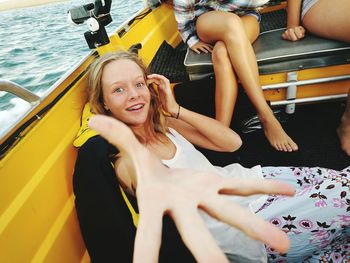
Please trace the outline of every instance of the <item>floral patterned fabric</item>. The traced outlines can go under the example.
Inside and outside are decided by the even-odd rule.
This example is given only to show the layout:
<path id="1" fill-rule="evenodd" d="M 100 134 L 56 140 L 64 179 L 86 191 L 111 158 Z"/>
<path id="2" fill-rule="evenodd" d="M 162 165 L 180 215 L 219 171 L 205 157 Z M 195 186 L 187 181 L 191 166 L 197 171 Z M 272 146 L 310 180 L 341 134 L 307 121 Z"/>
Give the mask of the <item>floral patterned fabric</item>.
<path id="1" fill-rule="evenodd" d="M 287 254 L 281 255 L 270 248 L 267 248 L 269 262 L 350 262 L 350 166 L 341 171 L 315 167 L 314 168 L 282 167 L 262 167 L 263 174 L 266 179 L 274 179 L 283 181 L 292 184 L 296 189 L 295 197 L 275 196 L 270 196 L 265 204 L 258 210 L 257 215 L 269 221 L 287 233 L 291 241 L 291 246 Z"/>

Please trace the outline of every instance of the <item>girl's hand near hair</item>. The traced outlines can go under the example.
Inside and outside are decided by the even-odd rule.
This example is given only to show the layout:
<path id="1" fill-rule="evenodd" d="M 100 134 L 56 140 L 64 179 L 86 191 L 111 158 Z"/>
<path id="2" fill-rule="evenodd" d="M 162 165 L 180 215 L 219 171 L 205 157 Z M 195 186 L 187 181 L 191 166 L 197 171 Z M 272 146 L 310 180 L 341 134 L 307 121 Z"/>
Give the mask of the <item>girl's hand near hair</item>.
<path id="1" fill-rule="evenodd" d="M 180 106 L 176 101 L 168 79 L 161 75 L 153 74 L 148 76 L 148 83 L 151 84 L 153 83 L 157 85 L 160 100 L 164 111 L 172 117 L 168 121 L 169 127 L 173 128 L 192 143 L 200 147 L 218 151 L 235 151 L 241 146 L 242 142 L 238 134 L 229 128 L 221 124 L 221 123 L 214 119 L 192 111 Z"/>
<path id="2" fill-rule="evenodd" d="M 172 116 L 176 116 L 178 112 L 179 106 L 177 102 L 176 101 L 170 86 L 170 81 L 165 77 L 161 75 L 157 74 L 152 74 L 148 76 L 148 84 L 149 84 L 153 83 L 157 85 L 158 89 L 159 97 L 161 101 L 163 108 L 163 110 L 170 114 Z"/>
<path id="3" fill-rule="evenodd" d="M 286 253 L 289 246 L 289 241 L 286 234 L 278 228 L 258 217 L 254 213 L 227 199 L 224 195 L 235 195 L 246 196 L 256 194 L 280 194 L 292 196 L 295 189 L 287 184 L 272 180 L 258 180 L 223 178 L 214 173 L 197 171 L 189 169 L 170 169 L 163 165 L 157 157 L 140 144 L 130 129 L 125 124 L 110 117 L 99 115 L 91 118 L 88 125 L 99 133 L 120 150 L 122 161 L 128 166 L 133 184 L 136 189 L 136 194 L 140 215 L 135 242 L 133 262 L 158 262 L 159 252 L 162 236 L 162 223 L 164 214 L 170 215 L 174 221 L 183 241 L 198 262 L 228 262 L 224 254 L 218 246 L 198 212 L 200 208 L 213 217 L 239 229 L 256 240 L 260 240 L 281 253 Z"/>
<path id="4" fill-rule="evenodd" d="M 202 53 L 200 52 L 208 53 L 212 53 L 213 49 L 214 48 L 210 45 L 201 41 L 198 42 L 191 47 L 192 50 L 198 54 Z"/>
<path id="5" fill-rule="evenodd" d="M 290 27 L 287 29 L 285 31 L 282 35 L 282 38 L 285 40 L 294 41 L 292 42 L 297 41 L 305 37 L 305 33 L 306 31 L 303 26 L 293 26 L 295 27 Z"/>

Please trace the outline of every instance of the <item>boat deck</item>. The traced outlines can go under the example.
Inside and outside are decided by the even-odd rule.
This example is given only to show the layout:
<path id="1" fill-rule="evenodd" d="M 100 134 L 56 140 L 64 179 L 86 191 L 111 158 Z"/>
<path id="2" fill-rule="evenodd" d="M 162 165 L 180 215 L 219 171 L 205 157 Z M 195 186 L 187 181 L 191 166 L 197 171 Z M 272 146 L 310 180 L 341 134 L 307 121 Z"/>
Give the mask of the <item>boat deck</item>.
<path id="1" fill-rule="evenodd" d="M 243 133 L 241 127 L 242 123 L 245 119 L 250 118 L 256 114 L 255 110 L 241 87 L 231 127 L 240 134 L 243 141 L 243 146 L 237 152 L 231 153 L 219 153 L 205 150 L 201 151 L 215 164 L 220 165 L 226 165 L 230 163 L 237 162 L 247 167 L 251 167 L 258 164 L 265 166 L 317 166 L 341 170 L 350 165 L 350 158 L 341 150 L 336 130 L 339 124 L 340 118 L 345 108 L 345 101 L 339 101 L 315 104 L 301 105 L 296 107 L 296 112 L 292 115 L 285 114 L 283 108 L 278 116 L 287 133 L 296 141 L 299 146 L 299 151 L 291 153 L 278 152 L 272 148 L 266 139 L 262 130 L 258 130 L 248 133 Z M 198 81 L 184 82 L 175 86 L 174 90 L 177 99 L 180 104 L 185 107 L 210 116 L 214 116 L 214 84 L 215 80 L 212 77 Z"/>

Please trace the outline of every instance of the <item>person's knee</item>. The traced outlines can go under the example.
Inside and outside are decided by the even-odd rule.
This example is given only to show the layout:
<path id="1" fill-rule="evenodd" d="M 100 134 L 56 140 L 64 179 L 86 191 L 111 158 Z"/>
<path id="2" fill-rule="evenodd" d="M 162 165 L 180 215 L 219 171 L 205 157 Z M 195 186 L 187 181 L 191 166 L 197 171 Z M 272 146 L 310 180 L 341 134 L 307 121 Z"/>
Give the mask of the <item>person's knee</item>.
<path id="1" fill-rule="evenodd" d="M 225 20 L 225 23 L 223 23 L 223 30 L 225 37 L 224 39 L 229 40 L 227 41 L 240 42 L 245 37 L 245 33 L 244 26 L 240 18 L 236 15 L 233 15 L 231 16 Z"/>
<path id="2" fill-rule="evenodd" d="M 212 55 L 212 59 L 214 64 L 223 64 L 227 62 L 228 61 L 229 63 L 229 59 L 228 52 L 226 46 L 223 41 L 219 41 L 217 42 L 216 42 L 214 47 L 213 50 Z"/>

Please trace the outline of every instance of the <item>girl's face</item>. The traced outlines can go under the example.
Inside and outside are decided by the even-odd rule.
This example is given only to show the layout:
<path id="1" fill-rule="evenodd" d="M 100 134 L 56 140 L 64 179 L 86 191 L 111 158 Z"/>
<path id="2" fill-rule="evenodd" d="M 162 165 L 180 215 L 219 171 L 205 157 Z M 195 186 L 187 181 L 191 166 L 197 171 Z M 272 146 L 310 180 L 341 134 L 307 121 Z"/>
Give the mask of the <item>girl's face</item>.
<path id="1" fill-rule="evenodd" d="M 114 117 L 132 127 L 143 125 L 147 120 L 150 104 L 150 100 L 151 96 L 143 75 L 143 72 L 139 66 L 131 60 L 125 59 L 116 60 L 111 62 L 105 66 L 102 75 L 102 86 L 104 105 L 105 109 L 110 111 Z"/>

